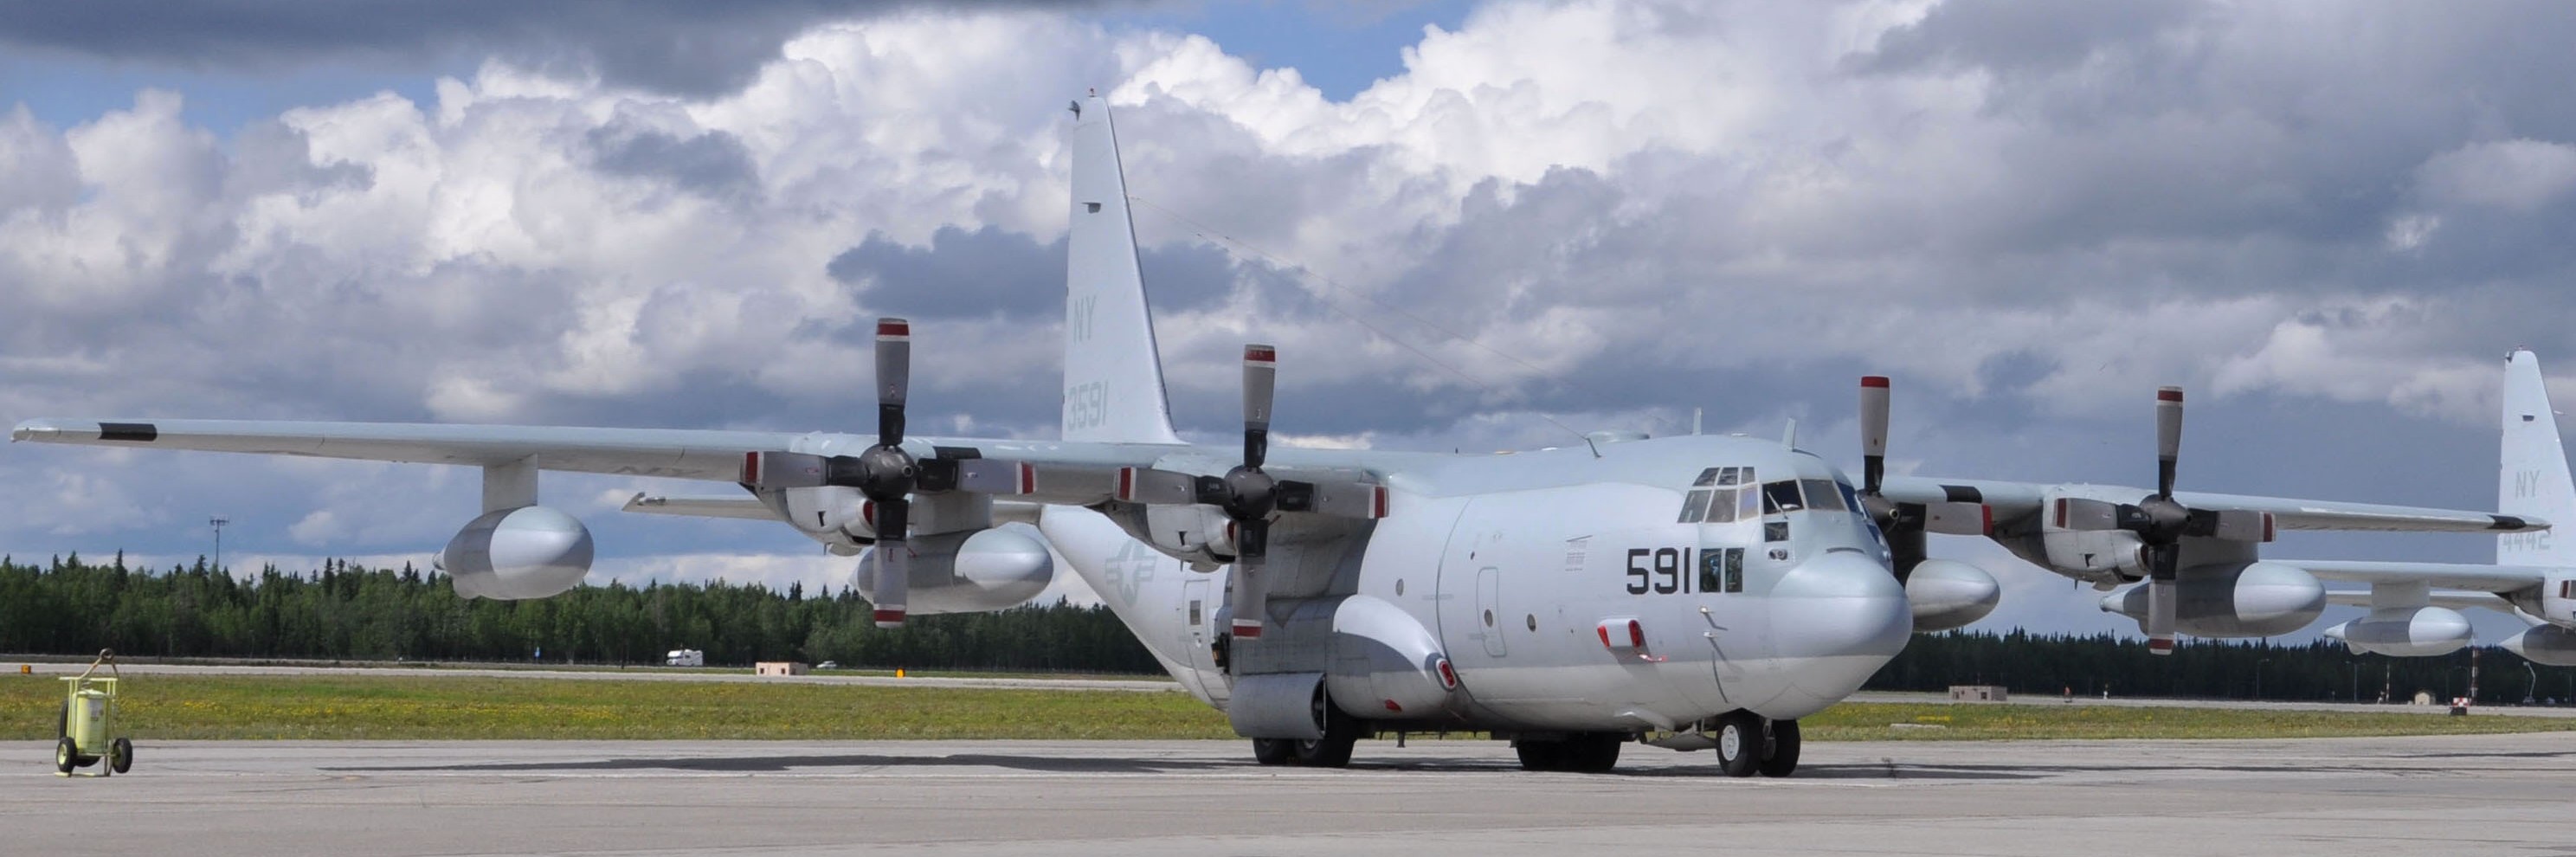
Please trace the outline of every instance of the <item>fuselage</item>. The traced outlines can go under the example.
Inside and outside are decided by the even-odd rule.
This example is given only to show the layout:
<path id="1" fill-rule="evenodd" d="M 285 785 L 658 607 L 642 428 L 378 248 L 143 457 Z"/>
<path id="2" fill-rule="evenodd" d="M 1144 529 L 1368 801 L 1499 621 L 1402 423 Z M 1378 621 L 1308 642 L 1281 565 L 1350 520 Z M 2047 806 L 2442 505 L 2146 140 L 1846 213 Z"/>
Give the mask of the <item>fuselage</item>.
<path id="1" fill-rule="evenodd" d="M 1353 598 L 1381 601 L 1428 632 L 1455 671 L 1459 692 L 1433 711 L 1341 701 L 1383 720 L 1482 728 L 1589 730 L 1667 730 L 1737 708 L 1775 719 L 1799 718 L 1844 698 L 1901 649 L 1912 628 L 1904 592 L 1888 569 L 1886 547 L 1845 480 L 1822 459 L 1775 442 L 1735 437 L 1689 436 L 1476 456 L 1391 454 L 1371 464 L 1392 491 L 1391 512 L 1364 532 L 1315 540 L 1279 578 L 1269 613 L 1291 632 L 1231 651 L 1232 670 L 1216 665 L 1224 575 L 1199 572 L 1137 540 L 1108 515 L 1078 507 L 1048 507 L 1041 526 L 1065 558 L 1193 693 L 1222 708 L 1236 675 L 1320 668 L 1296 651 L 1298 617 L 1330 617 Z M 1272 460 L 1292 467 L 1300 456 L 1283 448 Z"/>

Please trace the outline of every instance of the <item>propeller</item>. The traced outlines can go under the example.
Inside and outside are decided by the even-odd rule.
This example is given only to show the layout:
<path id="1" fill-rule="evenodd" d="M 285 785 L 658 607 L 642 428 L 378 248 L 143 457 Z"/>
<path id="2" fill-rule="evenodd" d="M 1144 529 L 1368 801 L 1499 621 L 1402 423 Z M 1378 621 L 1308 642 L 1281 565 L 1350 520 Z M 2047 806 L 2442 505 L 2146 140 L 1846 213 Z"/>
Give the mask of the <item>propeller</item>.
<path id="1" fill-rule="evenodd" d="M 1892 569 L 1900 583 L 1907 581 L 1915 567 L 1928 558 L 1926 533 L 1985 535 L 1991 528 L 1990 509 L 1980 502 L 1903 503 L 1884 496 L 1884 466 L 1890 418 L 1891 380 L 1885 376 L 1863 376 L 1860 383 L 1860 427 L 1863 452 L 1863 484 L 1859 494 L 1864 509 L 1878 525 L 1890 549 Z"/>
<path id="2" fill-rule="evenodd" d="M 875 538 L 876 587 L 869 595 L 878 628 L 900 627 L 907 617 L 910 501 L 913 493 L 961 490 L 979 493 L 1033 493 L 1035 470 L 1026 463 L 973 458 L 917 459 L 903 448 L 910 363 L 910 326 L 904 318 L 880 318 L 877 324 L 875 350 L 878 403 L 877 443 L 856 456 L 829 456 L 790 452 L 748 452 L 745 456 L 741 483 L 756 489 L 788 489 L 833 486 L 856 488 L 866 498 L 865 513 Z"/>
<path id="3" fill-rule="evenodd" d="M 1242 462 L 1220 477 L 1149 468 L 1127 467 L 1119 470 L 1115 492 L 1118 501 L 1154 505 L 1204 504 L 1218 507 L 1229 520 L 1229 534 L 1235 553 L 1230 573 L 1234 608 L 1230 635 L 1237 638 L 1258 638 L 1263 628 L 1269 583 L 1266 579 L 1267 545 L 1272 519 L 1278 512 L 1308 512 L 1365 520 L 1385 517 L 1389 498 L 1384 486 L 1362 481 L 1278 480 L 1264 470 L 1276 375 L 1276 350 L 1271 345 L 1247 344 L 1243 360 L 1244 437 Z"/>
<path id="4" fill-rule="evenodd" d="M 2269 513 L 2241 510 L 2197 510 L 2176 501 L 2174 491 L 2183 422 L 2184 392 L 2179 386 L 2164 386 L 2157 389 L 2156 412 L 2158 474 L 2156 492 L 2131 505 L 2079 498 L 2059 498 L 2055 514 L 2061 528 L 2073 530 L 2124 530 L 2138 535 L 2140 564 L 2146 567 L 2149 602 L 2147 632 L 2151 654 L 2170 655 L 2175 645 L 2178 571 L 2183 538 L 2191 537 L 2250 542 L 2269 542 L 2274 527 Z"/>

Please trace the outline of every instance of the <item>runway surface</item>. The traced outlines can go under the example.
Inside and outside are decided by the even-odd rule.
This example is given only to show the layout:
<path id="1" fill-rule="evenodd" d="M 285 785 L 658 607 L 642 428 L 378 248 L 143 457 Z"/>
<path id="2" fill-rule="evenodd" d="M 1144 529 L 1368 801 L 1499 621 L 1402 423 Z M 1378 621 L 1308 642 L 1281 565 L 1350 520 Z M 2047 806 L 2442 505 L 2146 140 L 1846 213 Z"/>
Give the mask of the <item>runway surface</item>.
<path id="1" fill-rule="evenodd" d="M 48 743 L 0 742 L 0 796 L 8 854 L 395 855 L 516 854 L 832 854 L 894 849 L 909 854 L 1144 855 L 1324 854 L 1341 855 L 1680 853 L 1875 855 L 2056 855 L 2097 853 L 2323 855 L 2366 853 L 2473 855 L 2576 854 L 2576 734 L 2192 742 L 1870 742 L 1809 744 L 1797 778 L 1725 779 L 1708 756 L 1630 746 L 1614 775 L 1536 774 L 1518 771 L 1506 746 L 1480 741 L 1364 742 L 1350 770 L 1257 767 L 1242 742 L 860 742 L 813 744 L 730 742 L 145 743 L 132 773 L 104 780 L 53 777 Z"/>

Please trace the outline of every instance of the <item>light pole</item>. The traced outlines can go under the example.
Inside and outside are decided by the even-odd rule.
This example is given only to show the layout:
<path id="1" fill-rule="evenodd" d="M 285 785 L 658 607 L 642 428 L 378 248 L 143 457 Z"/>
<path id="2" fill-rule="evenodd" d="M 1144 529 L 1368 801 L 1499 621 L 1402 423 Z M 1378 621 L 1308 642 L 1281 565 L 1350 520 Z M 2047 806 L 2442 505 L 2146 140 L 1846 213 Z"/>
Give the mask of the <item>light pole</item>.
<path id="1" fill-rule="evenodd" d="M 221 560 L 221 533 L 223 528 L 230 523 L 226 517 L 217 516 L 210 518 L 209 522 L 214 532 L 214 568 L 216 572 L 221 573 L 223 568 Z"/>

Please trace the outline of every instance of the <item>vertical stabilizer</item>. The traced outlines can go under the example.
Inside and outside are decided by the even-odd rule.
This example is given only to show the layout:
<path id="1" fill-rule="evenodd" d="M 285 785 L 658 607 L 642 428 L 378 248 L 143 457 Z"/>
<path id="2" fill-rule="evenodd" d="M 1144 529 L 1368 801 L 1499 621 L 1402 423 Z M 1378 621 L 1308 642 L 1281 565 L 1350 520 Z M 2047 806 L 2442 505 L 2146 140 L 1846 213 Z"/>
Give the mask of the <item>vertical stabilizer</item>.
<path id="1" fill-rule="evenodd" d="M 2498 513 L 2539 517 L 2551 522 L 2553 529 L 2541 532 L 2506 535 L 2499 538 L 2496 563 L 2509 565 L 2576 566 L 2576 494 L 2555 418 L 2535 354 L 2519 349 L 2508 357 L 2503 393 L 2501 466 Z"/>
<path id="2" fill-rule="evenodd" d="M 1072 104 L 1076 117 L 1072 140 L 1072 202 L 1070 211 L 1062 437 L 1071 441 L 1180 443 L 1172 428 L 1156 343 L 1146 300 L 1115 136 L 1106 100 L 1094 94 Z"/>

